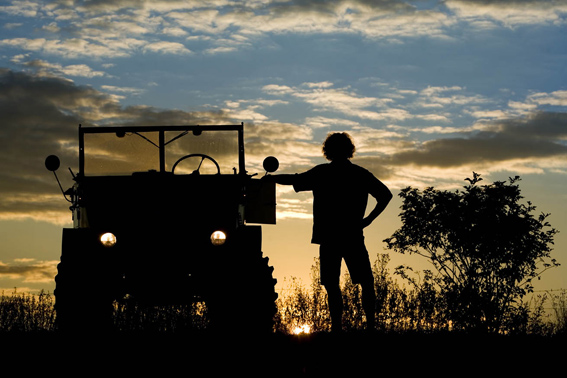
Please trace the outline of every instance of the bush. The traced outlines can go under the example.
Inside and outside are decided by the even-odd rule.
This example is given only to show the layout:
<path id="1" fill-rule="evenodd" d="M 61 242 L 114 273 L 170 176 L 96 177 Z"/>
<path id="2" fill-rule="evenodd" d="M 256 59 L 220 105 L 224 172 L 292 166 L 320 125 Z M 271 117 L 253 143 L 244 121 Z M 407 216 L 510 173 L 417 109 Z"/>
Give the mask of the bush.
<path id="1" fill-rule="evenodd" d="M 52 331 L 54 328 L 54 320 L 55 314 L 53 306 L 53 297 L 48 293 L 42 291 L 37 295 L 26 293 L 18 293 L 15 291 L 11 294 L 6 296 L 3 291 L 0 300 L 0 331 L 36 332 L 41 331 Z"/>
<path id="2" fill-rule="evenodd" d="M 525 204 L 520 202 L 522 198 L 518 184 L 520 177 L 510 178 L 508 182 L 495 182 L 489 185 L 477 185 L 482 179 L 473 171 L 474 177 L 466 179 L 471 183 L 464 190 L 452 192 L 428 188 L 423 191 L 409 187 L 399 192 L 403 202 L 400 215 L 403 225 L 389 238 L 385 240 L 389 248 L 400 253 L 416 254 L 425 257 L 436 270 L 436 276 L 432 281 L 443 296 L 446 315 L 450 317 L 454 327 L 464 330 L 474 329 L 491 333 L 507 332 L 506 325 L 513 323 L 522 316 L 524 309 L 517 306 L 527 293 L 533 292 L 532 281 L 548 269 L 560 265 L 551 256 L 554 235 L 558 232 L 546 221 L 549 214 L 534 215 L 535 207 L 529 201 Z"/>

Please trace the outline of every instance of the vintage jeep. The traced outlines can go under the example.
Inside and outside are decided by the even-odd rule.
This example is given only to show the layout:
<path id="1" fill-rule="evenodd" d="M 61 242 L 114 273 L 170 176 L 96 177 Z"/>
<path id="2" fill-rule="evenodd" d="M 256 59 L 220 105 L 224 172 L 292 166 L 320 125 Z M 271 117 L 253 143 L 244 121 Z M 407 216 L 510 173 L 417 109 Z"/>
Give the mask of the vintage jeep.
<path id="1" fill-rule="evenodd" d="M 71 204 L 74 227 L 63 229 L 61 260 L 56 278 L 55 301 L 57 329 L 110 328 L 112 323 L 113 302 L 126 299 L 145 306 L 186 304 L 196 301 L 205 302 L 211 326 L 222 329 L 241 328 L 271 331 L 276 310 L 275 280 L 267 258 L 262 255 L 261 224 L 275 224 L 275 184 L 256 178 L 245 170 L 244 127 L 239 125 L 79 127 L 79 167 L 76 175 L 71 171 L 75 184 L 63 194 Z M 51 155 L 45 160 L 46 167 L 55 173 L 60 164 L 57 156 Z M 272 172 L 278 168 L 277 158 L 269 157 L 263 163 L 265 171 Z"/>

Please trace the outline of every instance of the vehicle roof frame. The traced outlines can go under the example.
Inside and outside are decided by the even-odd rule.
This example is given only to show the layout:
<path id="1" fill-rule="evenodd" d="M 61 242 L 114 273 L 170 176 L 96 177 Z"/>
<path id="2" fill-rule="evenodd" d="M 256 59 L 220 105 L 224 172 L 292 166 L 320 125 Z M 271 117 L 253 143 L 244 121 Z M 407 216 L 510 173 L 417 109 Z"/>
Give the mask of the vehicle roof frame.
<path id="1" fill-rule="evenodd" d="M 170 141 L 165 141 L 165 132 L 170 131 L 190 132 L 215 131 L 238 131 L 238 149 L 239 169 L 238 174 L 243 175 L 247 173 L 245 167 L 244 138 L 243 134 L 244 126 L 244 122 L 233 125 L 182 125 L 160 126 L 90 126 L 86 127 L 79 124 L 79 169 L 78 176 L 84 177 L 85 154 L 84 147 L 84 134 L 112 133 L 118 133 L 157 132 L 159 136 L 159 141 L 157 146 L 159 149 L 159 172 L 163 173 L 166 172 L 165 163 L 165 147 Z"/>

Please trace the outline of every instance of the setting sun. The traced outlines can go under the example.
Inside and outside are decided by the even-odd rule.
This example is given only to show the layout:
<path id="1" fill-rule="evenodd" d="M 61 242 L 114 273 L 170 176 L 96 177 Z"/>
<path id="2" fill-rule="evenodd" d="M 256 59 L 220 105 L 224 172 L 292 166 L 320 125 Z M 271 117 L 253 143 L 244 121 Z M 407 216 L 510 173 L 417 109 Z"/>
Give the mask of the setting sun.
<path id="1" fill-rule="evenodd" d="M 294 327 L 293 334 L 297 335 L 302 334 L 307 334 L 311 333 L 310 326 L 308 325 L 304 325 L 300 326 Z"/>

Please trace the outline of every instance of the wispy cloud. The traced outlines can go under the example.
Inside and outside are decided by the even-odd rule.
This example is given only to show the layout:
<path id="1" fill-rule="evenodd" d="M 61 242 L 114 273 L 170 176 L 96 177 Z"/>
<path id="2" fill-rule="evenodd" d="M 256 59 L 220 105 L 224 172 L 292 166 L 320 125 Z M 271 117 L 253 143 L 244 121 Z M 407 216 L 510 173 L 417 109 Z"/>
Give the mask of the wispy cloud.
<path id="1" fill-rule="evenodd" d="M 161 42 L 157 42 L 148 44 L 143 47 L 143 51 L 177 55 L 178 54 L 189 54 L 192 52 L 182 44 L 177 42 L 159 41 Z"/>
<path id="2" fill-rule="evenodd" d="M 567 15 L 567 5 L 564 1 L 558 0 L 479 0 L 446 0 L 445 5 L 456 14 L 459 18 L 477 25 L 489 25 L 480 23 L 487 20 L 501 24 L 507 27 L 511 27 L 524 25 L 545 24 L 563 24 Z"/>
<path id="3" fill-rule="evenodd" d="M 202 49 L 203 54 L 216 54 L 250 47 L 250 40 L 278 34 L 328 34 L 359 35 L 366 38 L 383 40 L 397 43 L 406 39 L 423 38 L 450 39 L 448 30 L 462 21 L 476 24 L 497 23 L 506 27 L 529 24 L 564 24 L 567 7 L 563 2 L 535 0 L 527 1 L 473 1 L 451 0 L 444 2 L 444 6 L 417 7 L 414 1 L 390 0 L 373 2 L 364 0 L 342 0 L 323 2 L 317 0 L 285 1 L 276 0 L 256 1 L 155 1 L 66 1 L 47 3 L 38 0 L 14 1 L 0 8 L 6 14 L 22 18 L 35 18 L 51 36 L 44 38 L 34 38 L 32 34 L 1 40 L 0 45 L 67 57 L 129 57 L 140 51 L 173 54 L 187 53 L 192 50 L 177 38 L 196 37 L 208 37 L 210 44 Z M 26 29 L 16 28 L 24 34 Z M 14 27 L 19 23 L 9 22 Z"/>
<path id="4" fill-rule="evenodd" d="M 480 108 L 479 106 L 491 104 L 491 100 L 480 95 L 467 93 L 465 89 L 457 86 L 451 87 L 427 87 L 419 92 L 395 89 L 385 86 L 380 90 L 372 92 L 380 96 L 366 96 L 351 88 L 335 88 L 333 84 L 329 82 L 322 83 L 306 83 L 295 87 L 273 84 L 265 85 L 262 90 L 268 94 L 285 98 L 289 97 L 294 98 L 312 106 L 313 111 L 338 114 L 347 117 L 361 121 L 392 122 L 404 122 L 412 120 L 422 121 L 426 125 L 432 123 L 449 123 L 457 113 L 471 115 L 476 118 L 503 118 L 509 114 L 501 110 Z M 324 128 L 325 117 L 311 119 L 319 121 L 313 125 Z"/>
<path id="5" fill-rule="evenodd" d="M 316 116 L 314 117 L 307 117 L 305 120 L 305 125 L 312 129 L 318 129 L 334 127 L 351 128 L 355 127 L 360 125 L 360 123 L 355 121 L 343 118 L 333 118 L 322 116 Z"/>
<path id="6" fill-rule="evenodd" d="M 123 40 L 119 41 L 115 40 L 100 40 L 95 42 L 79 38 L 73 38 L 61 40 L 59 39 L 33 38 L 14 38 L 8 39 L 0 40 L 0 47 L 7 47 L 18 48 L 23 50 L 44 53 L 50 55 L 61 56 L 66 58 L 89 57 L 128 57 L 133 51 L 132 45 L 142 45 L 142 42 L 131 39 L 128 41 Z"/>
<path id="7" fill-rule="evenodd" d="M 73 77 L 80 77 L 91 78 L 109 76 L 103 71 L 97 71 L 85 64 L 64 65 L 56 63 L 51 63 L 47 61 L 39 59 L 35 59 L 27 61 L 25 60 L 26 56 L 17 56 L 12 59 L 12 62 L 20 64 L 24 67 L 32 70 L 41 75 L 50 75 L 64 77 L 70 76 Z"/>
<path id="8" fill-rule="evenodd" d="M 567 158 L 567 113 L 554 113 L 538 112 L 527 117 L 494 121 L 485 125 L 483 131 L 461 132 L 454 137 L 431 139 L 407 149 L 396 152 L 384 159 L 380 159 L 380 163 L 392 168 L 392 172 L 400 172 L 402 166 L 405 174 L 422 171 L 444 171 L 443 177 L 450 178 L 450 171 L 463 172 L 479 171 L 487 174 L 502 171 L 508 171 L 520 173 L 543 173 L 547 171 L 561 172 L 558 168 Z"/>
<path id="9" fill-rule="evenodd" d="M 529 96 L 527 100 L 538 105 L 567 106 L 567 90 L 561 90 L 559 91 L 554 91 L 550 93 L 535 93 Z"/>
<path id="10" fill-rule="evenodd" d="M 28 1 L 12 1 L 8 3 L 11 5 L 6 5 L 0 6 L 0 11 L 5 12 L 11 15 L 27 17 L 36 17 L 41 6 L 40 2 Z"/>
<path id="11" fill-rule="evenodd" d="M 294 87 L 273 84 L 264 86 L 265 92 L 277 98 L 295 99 L 313 105 L 315 110 L 326 114 L 333 113 L 343 115 L 339 117 L 318 116 L 306 118 L 305 124 L 314 130 L 328 129 L 349 131 L 354 137 L 358 147 L 355 159 L 371 169 L 393 185 L 433 182 L 443 177 L 449 181 L 461 178 L 473 170 L 481 171 L 487 174 L 505 170 L 523 173 L 561 172 L 560 163 L 567 158 L 566 130 L 567 126 L 566 113 L 560 112 L 564 107 L 564 91 L 531 94 L 523 101 L 503 103 L 496 109 L 493 99 L 471 93 L 460 86 L 438 87 L 428 87 L 419 91 L 411 91 L 399 97 L 388 85 L 381 86 L 381 90 L 390 94 L 390 98 L 361 96 L 351 89 L 338 89 L 331 85 L 302 85 Z M 393 117 L 389 120 L 397 123 L 374 123 L 378 118 L 364 117 L 364 111 L 386 114 L 401 107 L 405 107 L 403 117 Z M 428 119 L 427 114 L 419 113 L 425 102 L 438 104 L 437 111 Z M 538 110 L 540 105 L 555 106 L 559 112 Z M 430 124 L 441 120 L 446 125 Z"/>
<path id="12" fill-rule="evenodd" d="M 411 116 L 405 109 L 387 107 L 393 100 L 386 97 L 378 97 L 362 96 L 347 88 L 333 88 L 332 83 L 326 82 L 322 83 L 306 83 L 299 87 L 291 87 L 272 84 L 264 86 L 263 89 L 266 93 L 274 95 L 289 95 L 299 99 L 312 106 L 315 111 L 329 111 L 363 119 L 377 120 L 388 119 L 404 120 Z"/>
<path id="13" fill-rule="evenodd" d="M 52 282 L 56 272 L 56 266 L 59 261 L 39 261 L 32 259 L 17 259 L 7 263 L 0 261 L 0 278 L 16 280 L 20 280 L 25 283 L 45 283 Z"/>

